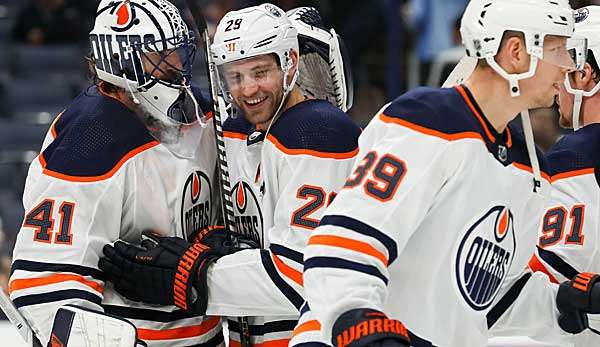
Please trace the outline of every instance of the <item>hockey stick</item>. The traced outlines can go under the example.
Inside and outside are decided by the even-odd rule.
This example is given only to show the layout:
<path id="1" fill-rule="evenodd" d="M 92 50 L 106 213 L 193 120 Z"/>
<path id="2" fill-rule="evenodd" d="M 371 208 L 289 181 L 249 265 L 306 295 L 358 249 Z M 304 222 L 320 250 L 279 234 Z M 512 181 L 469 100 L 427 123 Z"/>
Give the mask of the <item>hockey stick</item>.
<path id="1" fill-rule="evenodd" d="M 463 56 L 457 64 L 444 82 L 441 88 L 448 88 L 462 83 L 465 79 L 469 77 L 474 70 L 478 59 L 466 56 Z"/>
<path id="2" fill-rule="evenodd" d="M 213 103 L 213 123 L 215 134 L 215 138 L 217 157 L 217 172 L 220 188 L 221 206 L 224 218 L 224 224 L 229 242 L 237 243 L 233 235 L 237 233 L 233 205 L 231 198 L 231 186 L 223 130 L 223 122 L 219 100 L 218 92 L 219 80 L 216 64 L 214 63 L 210 48 L 210 39 L 207 24 L 203 16 L 199 15 L 195 16 L 191 11 L 190 0 L 186 0 L 187 9 L 195 22 L 193 28 L 202 38 L 206 52 L 208 67 L 208 75 L 210 83 L 210 90 Z M 249 324 L 246 317 L 238 317 L 238 321 L 240 332 L 240 339 L 241 347 L 250 347 L 251 343 L 249 329 Z"/>
<path id="3" fill-rule="evenodd" d="M 5 292 L 0 288 L 0 309 L 2 310 L 9 320 L 12 323 L 28 346 L 37 347 L 42 347 L 42 345 L 27 321 L 18 310 Z"/>

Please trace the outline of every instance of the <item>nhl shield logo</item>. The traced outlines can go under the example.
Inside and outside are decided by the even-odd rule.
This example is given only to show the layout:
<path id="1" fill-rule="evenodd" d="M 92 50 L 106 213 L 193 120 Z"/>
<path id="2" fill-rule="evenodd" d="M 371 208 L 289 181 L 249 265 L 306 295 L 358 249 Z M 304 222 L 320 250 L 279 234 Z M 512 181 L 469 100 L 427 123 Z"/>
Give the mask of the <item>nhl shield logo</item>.
<path id="1" fill-rule="evenodd" d="M 480 311 L 489 307 L 498 293 L 512 263 L 516 246 L 512 213 L 506 206 L 494 206 L 470 227 L 461 241 L 458 249 L 455 266 L 455 272 L 457 284 L 464 299 L 473 309 Z"/>

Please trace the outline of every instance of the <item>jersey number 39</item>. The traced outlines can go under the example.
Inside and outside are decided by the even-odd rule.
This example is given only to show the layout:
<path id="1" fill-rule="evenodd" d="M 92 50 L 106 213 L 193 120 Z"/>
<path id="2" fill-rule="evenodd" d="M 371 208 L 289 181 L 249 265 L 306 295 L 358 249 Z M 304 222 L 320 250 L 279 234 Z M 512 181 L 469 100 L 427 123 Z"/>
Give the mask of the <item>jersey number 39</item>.
<path id="1" fill-rule="evenodd" d="M 365 155 L 358 166 L 345 183 L 344 188 L 353 188 L 358 186 L 362 186 L 365 193 L 369 196 L 382 202 L 386 202 L 392 199 L 406 172 L 406 167 L 405 162 L 394 156 L 388 153 L 380 157 L 374 150 Z"/>

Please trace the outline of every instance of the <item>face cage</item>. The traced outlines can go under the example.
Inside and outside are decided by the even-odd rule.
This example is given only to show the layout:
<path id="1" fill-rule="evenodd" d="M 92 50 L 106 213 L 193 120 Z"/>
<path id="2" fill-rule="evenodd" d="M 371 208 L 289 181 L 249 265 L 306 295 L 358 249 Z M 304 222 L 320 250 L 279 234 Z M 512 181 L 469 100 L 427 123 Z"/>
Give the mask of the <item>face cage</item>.
<path id="1" fill-rule="evenodd" d="M 191 31 L 187 37 L 181 38 L 174 37 L 168 39 L 149 42 L 137 43 L 131 45 L 134 57 L 131 69 L 124 69 L 127 79 L 138 82 L 138 89 L 144 90 L 153 86 L 154 84 L 159 83 L 171 88 L 181 88 L 189 86 L 192 76 L 192 68 L 196 53 L 195 39 Z M 171 71 L 175 71 L 176 76 L 171 80 L 162 79 L 155 76 L 158 73 L 168 75 Z M 172 64 L 169 60 L 174 53 L 176 56 L 176 60 L 182 64 L 180 68 Z M 149 62 L 152 68 L 149 72 L 143 69 L 143 61 Z M 152 52 L 160 55 L 160 59 L 151 57 Z M 164 46 L 170 46 L 175 48 L 165 50 Z M 167 67 L 169 71 L 164 71 Z"/>

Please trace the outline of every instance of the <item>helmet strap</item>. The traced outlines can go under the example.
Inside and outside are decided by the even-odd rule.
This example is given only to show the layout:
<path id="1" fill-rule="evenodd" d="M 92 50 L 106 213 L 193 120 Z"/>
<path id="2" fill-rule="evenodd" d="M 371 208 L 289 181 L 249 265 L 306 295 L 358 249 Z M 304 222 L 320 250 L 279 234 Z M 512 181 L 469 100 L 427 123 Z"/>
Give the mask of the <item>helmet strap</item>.
<path id="1" fill-rule="evenodd" d="M 572 120 L 573 130 L 576 131 L 581 128 L 580 127 L 580 118 L 581 114 L 580 114 L 583 98 L 583 93 L 580 91 L 576 91 L 574 94 L 574 100 L 572 116 Z"/>
<path id="2" fill-rule="evenodd" d="M 292 67 L 287 62 L 283 68 L 284 75 L 283 82 L 283 94 L 282 99 L 267 128 L 265 135 L 266 136 L 269 132 L 272 126 L 279 117 L 281 113 L 283 106 L 287 101 L 290 93 L 296 83 L 299 73 L 297 68 L 295 72 L 290 83 L 287 82 L 287 78 L 289 70 Z"/>

